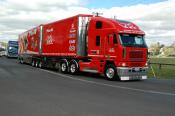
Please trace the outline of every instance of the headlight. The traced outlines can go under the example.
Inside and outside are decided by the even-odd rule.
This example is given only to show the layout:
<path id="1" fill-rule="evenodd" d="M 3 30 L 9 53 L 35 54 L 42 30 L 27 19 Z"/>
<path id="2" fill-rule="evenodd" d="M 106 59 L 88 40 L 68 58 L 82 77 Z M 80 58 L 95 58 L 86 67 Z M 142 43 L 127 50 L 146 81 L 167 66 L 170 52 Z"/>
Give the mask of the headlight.
<path id="1" fill-rule="evenodd" d="M 148 66 L 148 62 L 147 63 L 146 61 L 145 66 Z"/>
<path id="2" fill-rule="evenodd" d="M 125 67 L 126 65 L 126 63 L 122 63 L 122 66 Z"/>

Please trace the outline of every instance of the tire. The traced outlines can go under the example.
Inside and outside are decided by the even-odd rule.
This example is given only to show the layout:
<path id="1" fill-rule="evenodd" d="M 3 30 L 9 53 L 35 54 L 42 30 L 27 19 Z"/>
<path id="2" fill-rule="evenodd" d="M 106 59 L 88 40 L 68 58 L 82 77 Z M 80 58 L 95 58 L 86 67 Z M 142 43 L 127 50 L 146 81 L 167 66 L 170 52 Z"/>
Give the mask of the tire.
<path id="1" fill-rule="evenodd" d="M 79 67 L 77 61 L 73 60 L 72 62 L 71 60 L 69 67 L 69 71 L 71 74 L 75 74 L 79 72 Z"/>
<path id="2" fill-rule="evenodd" d="M 35 67 L 35 62 L 36 64 L 35 60 L 32 60 L 32 64 L 31 62 L 32 67 Z"/>
<path id="3" fill-rule="evenodd" d="M 39 68 L 43 68 L 44 66 L 43 67 L 43 62 L 41 60 L 38 65 Z"/>
<path id="4" fill-rule="evenodd" d="M 112 64 L 110 64 L 106 66 L 104 74 L 106 78 L 106 79 L 110 80 L 114 80 L 118 79 L 117 76 L 118 78 L 117 73 L 116 67 Z"/>
<path id="5" fill-rule="evenodd" d="M 35 67 L 39 67 L 39 61 L 36 61 L 35 63 Z"/>
<path id="6" fill-rule="evenodd" d="M 60 71 L 63 73 L 67 73 L 68 71 L 68 67 L 66 62 L 64 60 L 62 63 L 61 61 L 60 67 Z"/>

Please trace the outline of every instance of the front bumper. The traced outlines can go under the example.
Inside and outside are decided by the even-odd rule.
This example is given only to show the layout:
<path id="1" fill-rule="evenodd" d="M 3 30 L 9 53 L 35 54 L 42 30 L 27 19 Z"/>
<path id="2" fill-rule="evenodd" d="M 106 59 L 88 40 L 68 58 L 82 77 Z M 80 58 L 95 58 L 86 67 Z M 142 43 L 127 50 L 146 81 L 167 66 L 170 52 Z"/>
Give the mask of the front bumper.
<path id="1" fill-rule="evenodd" d="M 120 80 L 138 80 L 147 79 L 147 75 L 148 67 L 117 67 L 117 71 L 118 75 L 120 78 Z"/>

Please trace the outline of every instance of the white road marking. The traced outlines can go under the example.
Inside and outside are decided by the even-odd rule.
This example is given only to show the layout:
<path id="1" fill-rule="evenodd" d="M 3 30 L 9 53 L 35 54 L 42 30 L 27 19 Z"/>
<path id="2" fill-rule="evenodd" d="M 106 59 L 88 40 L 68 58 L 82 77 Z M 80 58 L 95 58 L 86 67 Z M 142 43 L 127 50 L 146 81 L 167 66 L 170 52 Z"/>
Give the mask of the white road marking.
<path id="1" fill-rule="evenodd" d="M 42 69 L 39 70 L 41 70 L 52 74 L 68 78 L 74 80 L 76 80 L 84 82 L 98 85 L 111 87 L 116 88 L 124 89 L 129 90 L 141 92 L 147 93 L 158 94 L 162 95 L 175 96 L 175 93 L 161 92 L 157 91 L 149 90 L 140 89 L 127 87 L 114 85 L 107 84 L 93 81 L 91 81 L 83 79 L 77 78 L 63 74 L 50 71 Z"/>

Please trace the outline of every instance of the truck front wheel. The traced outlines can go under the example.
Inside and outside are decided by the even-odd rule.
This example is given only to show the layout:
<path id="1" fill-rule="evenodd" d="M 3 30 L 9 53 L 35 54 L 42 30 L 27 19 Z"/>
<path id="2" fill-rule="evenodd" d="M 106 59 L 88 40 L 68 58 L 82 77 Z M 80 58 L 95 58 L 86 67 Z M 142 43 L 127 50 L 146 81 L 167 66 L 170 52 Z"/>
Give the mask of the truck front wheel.
<path id="1" fill-rule="evenodd" d="M 104 74 L 107 79 L 110 80 L 115 80 L 117 76 L 117 74 L 116 67 L 112 64 L 108 65 L 107 65 L 105 69 L 105 73 L 104 71 L 105 74 Z"/>

